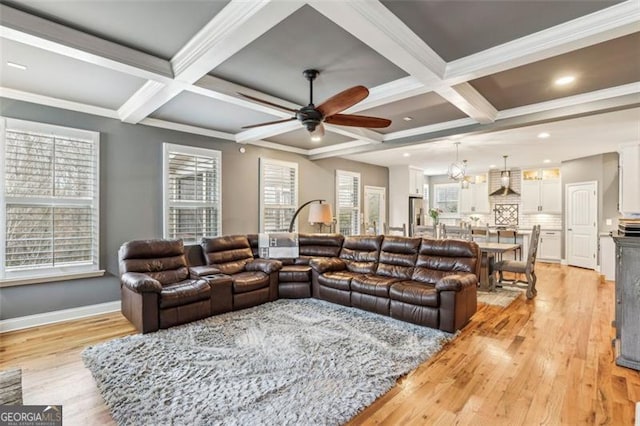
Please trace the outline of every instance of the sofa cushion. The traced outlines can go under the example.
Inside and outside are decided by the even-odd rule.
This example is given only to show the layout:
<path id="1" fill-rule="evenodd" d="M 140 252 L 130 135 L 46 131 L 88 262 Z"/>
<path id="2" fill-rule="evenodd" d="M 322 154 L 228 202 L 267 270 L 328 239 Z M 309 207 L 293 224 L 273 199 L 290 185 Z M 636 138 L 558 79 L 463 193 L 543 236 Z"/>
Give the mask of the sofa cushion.
<path id="1" fill-rule="evenodd" d="M 233 292 L 234 294 L 254 291 L 269 286 L 269 275 L 263 272 L 257 271 L 252 271 L 250 272 L 243 272 L 231 275 L 233 282 Z"/>
<path id="2" fill-rule="evenodd" d="M 163 309 L 185 305 L 202 300 L 209 300 L 211 293 L 211 289 L 207 281 L 203 280 L 188 280 L 168 285 L 163 287 L 160 293 L 160 308 Z"/>
<path id="3" fill-rule="evenodd" d="M 364 274 L 374 274 L 376 269 L 383 235 L 378 236 L 352 236 L 346 237 L 339 257 L 345 262 L 349 271 Z"/>
<path id="4" fill-rule="evenodd" d="M 279 272 L 279 282 L 301 282 L 310 281 L 311 276 L 310 271 L 311 271 L 311 267 L 307 265 L 285 265 Z"/>
<path id="5" fill-rule="evenodd" d="M 299 234 L 299 249 L 300 257 L 305 257 L 309 258 L 316 257 L 338 257 L 343 244 L 344 238 L 341 234 Z"/>
<path id="6" fill-rule="evenodd" d="M 391 285 L 389 292 L 390 299 L 418 306 L 422 306 L 439 307 L 439 295 L 434 285 L 426 284 L 414 281 L 401 281 Z"/>
<path id="7" fill-rule="evenodd" d="M 207 265 L 216 265 L 221 272 L 225 274 L 234 274 L 243 271 L 246 264 L 253 259 L 253 255 L 248 238 L 244 235 L 233 235 L 213 238 L 202 238 L 201 244 Z"/>
<path id="8" fill-rule="evenodd" d="M 391 277 L 407 280 L 411 279 L 421 242 L 421 238 L 410 238 L 394 236 L 385 236 L 382 243 L 376 274 Z"/>
<path id="9" fill-rule="evenodd" d="M 320 285 L 340 290 L 344 290 L 349 291 L 351 281 L 354 277 L 361 276 L 361 274 L 356 273 L 348 271 L 338 271 L 336 272 L 327 272 L 323 274 L 318 276 L 318 281 Z"/>
<path id="10" fill-rule="evenodd" d="M 357 292 L 382 297 L 389 297 L 389 289 L 393 283 L 400 281 L 402 279 L 369 274 L 367 275 L 354 277 L 351 282 L 351 291 Z"/>
<path id="11" fill-rule="evenodd" d="M 473 273 L 477 273 L 476 267 L 479 260 L 479 252 L 476 243 L 459 240 L 446 239 L 444 240 L 435 240 L 426 238 L 422 240 L 415 268 L 412 276 L 412 280 L 430 284 L 434 284 L 444 277 L 448 275 L 464 272 Z"/>

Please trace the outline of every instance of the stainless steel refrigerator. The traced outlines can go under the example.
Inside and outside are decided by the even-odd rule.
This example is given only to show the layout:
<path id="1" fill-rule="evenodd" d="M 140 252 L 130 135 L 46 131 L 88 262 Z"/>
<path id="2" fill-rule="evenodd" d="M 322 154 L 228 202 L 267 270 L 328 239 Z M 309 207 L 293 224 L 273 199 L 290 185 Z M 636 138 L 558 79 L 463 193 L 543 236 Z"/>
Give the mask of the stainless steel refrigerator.
<path id="1" fill-rule="evenodd" d="M 426 224 L 426 217 L 427 207 L 423 198 L 419 197 L 409 197 L 409 212 L 408 229 L 407 231 L 409 236 L 413 236 L 415 226 L 422 226 Z"/>

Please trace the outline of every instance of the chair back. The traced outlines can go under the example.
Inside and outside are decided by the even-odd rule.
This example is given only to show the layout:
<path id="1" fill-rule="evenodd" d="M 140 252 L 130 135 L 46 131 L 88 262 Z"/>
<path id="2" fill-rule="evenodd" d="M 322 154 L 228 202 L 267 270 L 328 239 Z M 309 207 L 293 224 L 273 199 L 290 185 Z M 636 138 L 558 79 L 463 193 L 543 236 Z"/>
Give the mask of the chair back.
<path id="1" fill-rule="evenodd" d="M 517 231 L 512 229 L 500 229 L 497 231 L 498 241 L 500 243 L 502 238 L 502 242 L 510 242 L 517 243 Z"/>
<path id="2" fill-rule="evenodd" d="M 231 235 L 211 238 L 202 237 L 201 244 L 207 265 L 215 265 L 222 273 L 232 275 L 244 271 L 245 265 L 254 259 L 253 254 L 249 240 L 246 235 Z"/>
<path id="3" fill-rule="evenodd" d="M 442 238 L 447 239 L 459 239 L 468 241 L 471 240 L 471 233 L 470 228 L 464 225 L 458 226 L 454 226 L 442 224 L 441 232 Z"/>
<path id="4" fill-rule="evenodd" d="M 413 237 L 426 237 L 434 239 L 437 238 L 437 232 L 436 225 L 430 225 L 420 226 L 416 225 L 413 229 Z"/>
<path id="5" fill-rule="evenodd" d="M 387 235 L 392 235 L 407 236 L 407 231 L 405 222 L 404 224 L 403 222 L 402 226 L 395 227 L 389 226 L 385 224 L 385 230 L 384 234 Z"/>
<path id="6" fill-rule="evenodd" d="M 534 225 L 532 232 L 531 237 L 530 245 L 527 258 L 527 269 L 533 270 L 535 263 L 539 243 L 540 233 L 540 225 Z"/>
<path id="7" fill-rule="evenodd" d="M 488 224 L 484 227 L 471 227 L 471 239 L 474 241 L 481 240 L 485 242 L 489 242 L 489 229 Z"/>

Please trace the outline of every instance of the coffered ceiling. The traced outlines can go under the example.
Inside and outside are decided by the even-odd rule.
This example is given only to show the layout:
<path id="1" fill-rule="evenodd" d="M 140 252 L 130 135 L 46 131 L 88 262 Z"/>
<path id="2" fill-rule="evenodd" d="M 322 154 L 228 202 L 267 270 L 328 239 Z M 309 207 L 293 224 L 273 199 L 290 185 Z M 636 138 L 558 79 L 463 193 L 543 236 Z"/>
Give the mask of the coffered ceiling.
<path id="1" fill-rule="evenodd" d="M 260 145 L 307 155 L 312 159 L 341 156 L 382 165 L 415 164 L 434 171 L 441 169 L 440 154 L 417 160 L 418 156 L 402 156 L 404 150 L 449 153 L 452 139 L 489 148 L 494 155 L 517 141 L 531 150 L 557 150 L 556 162 L 598 149 L 598 141 L 582 130 L 575 119 L 586 118 L 604 129 L 614 121 L 625 129 L 608 133 L 622 139 L 640 139 L 640 130 L 634 118 L 640 104 L 640 0 L 617 1 L 533 0 L 488 1 L 391 1 L 273 0 L 269 1 L 133 0 L 118 2 L 106 0 L 0 0 L 0 97 L 28 101 L 115 118 L 130 123 L 169 128 L 221 138 L 233 143 Z M 321 70 L 314 87 L 314 104 L 359 83 L 369 88 L 370 96 L 346 112 L 390 118 L 393 124 L 384 130 L 326 125 L 327 133 L 321 142 L 312 142 L 298 121 L 248 129 L 242 126 L 288 118 L 292 113 L 239 96 L 239 92 L 294 109 L 310 102 L 308 84 L 301 72 L 309 67 Z M 559 138 L 545 149 L 522 141 L 546 126 L 572 140 L 581 138 L 594 149 L 567 151 Z M 512 165 L 525 165 L 532 157 L 516 147 Z M 564 86 L 555 85 L 556 78 L 571 75 L 576 80 Z M 481 156 L 470 147 L 466 154 Z"/>

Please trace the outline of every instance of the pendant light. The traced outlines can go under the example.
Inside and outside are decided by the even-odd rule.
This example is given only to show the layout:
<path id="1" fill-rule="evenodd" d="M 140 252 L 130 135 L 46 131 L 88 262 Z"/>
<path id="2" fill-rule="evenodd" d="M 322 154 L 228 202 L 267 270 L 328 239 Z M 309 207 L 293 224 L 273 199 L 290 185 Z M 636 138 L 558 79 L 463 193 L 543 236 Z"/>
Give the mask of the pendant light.
<path id="1" fill-rule="evenodd" d="M 460 142 L 455 142 L 456 148 L 456 161 L 450 164 L 448 171 L 448 177 L 453 180 L 460 181 L 465 178 L 466 170 L 466 161 L 460 163 L 458 156 L 459 152 L 459 148 Z"/>

